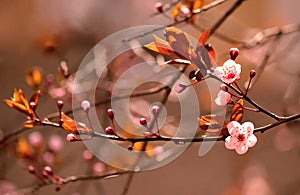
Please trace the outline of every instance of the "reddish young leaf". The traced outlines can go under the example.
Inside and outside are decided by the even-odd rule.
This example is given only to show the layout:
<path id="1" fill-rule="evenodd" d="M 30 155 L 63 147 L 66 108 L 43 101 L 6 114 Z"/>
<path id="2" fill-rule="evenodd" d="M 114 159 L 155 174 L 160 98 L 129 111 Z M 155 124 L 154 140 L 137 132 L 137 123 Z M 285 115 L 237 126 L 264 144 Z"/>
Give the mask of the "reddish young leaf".
<path id="1" fill-rule="evenodd" d="M 41 92 L 40 90 L 36 91 L 31 97 L 29 103 L 34 102 L 37 108 L 39 101 L 39 99 Z"/>
<path id="2" fill-rule="evenodd" d="M 241 123 L 244 113 L 244 109 L 243 107 L 244 103 L 243 99 L 239 99 L 241 100 L 238 100 L 236 104 L 234 106 L 231 114 L 230 121 L 236 121 L 240 123 Z"/>
<path id="3" fill-rule="evenodd" d="M 207 30 L 203 32 L 198 41 L 198 46 L 201 45 L 203 46 L 207 44 L 206 43 L 209 37 L 211 31 L 212 30 L 208 29 Z"/>

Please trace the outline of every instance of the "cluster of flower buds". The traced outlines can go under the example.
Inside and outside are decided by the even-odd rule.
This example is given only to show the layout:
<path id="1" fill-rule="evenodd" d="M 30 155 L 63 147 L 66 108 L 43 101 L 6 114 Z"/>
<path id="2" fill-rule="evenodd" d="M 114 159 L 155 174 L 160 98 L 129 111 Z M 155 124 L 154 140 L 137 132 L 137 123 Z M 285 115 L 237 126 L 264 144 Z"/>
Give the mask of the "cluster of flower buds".
<path id="1" fill-rule="evenodd" d="M 55 174 L 50 166 L 45 166 L 41 172 L 38 172 L 35 168 L 34 166 L 30 165 L 28 167 L 28 172 L 33 175 L 39 180 L 43 183 L 51 183 L 56 185 L 56 186 L 55 190 L 58 191 L 60 190 L 64 182 L 63 183 L 63 178 Z"/>

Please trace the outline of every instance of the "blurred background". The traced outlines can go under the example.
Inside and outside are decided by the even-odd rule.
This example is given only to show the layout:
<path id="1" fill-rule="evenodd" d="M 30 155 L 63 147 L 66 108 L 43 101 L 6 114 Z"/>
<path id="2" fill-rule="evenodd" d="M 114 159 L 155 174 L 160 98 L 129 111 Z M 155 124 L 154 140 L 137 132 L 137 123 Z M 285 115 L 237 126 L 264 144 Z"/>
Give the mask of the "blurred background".
<path id="1" fill-rule="evenodd" d="M 113 1 L 105 0 L 54 0 L 50 1 L 36 0 L 23 1 L 19 0 L 1 0 L 0 5 L 0 98 L 5 99 L 12 96 L 14 88 L 21 88 L 29 98 L 33 92 L 32 88 L 25 82 L 26 76 L 32 67 L 39 67 L 47 81 L 56 81 L 57 70 L 62 61 L 66 61 L 69 67 L 69 72 L 74 73 L 87 53 L 100 41 L 111 34 L 126 28 L 149 24 L 162 25 L 173 23 L 168 17 L 156 13 L 155 5 L 157 1 L 151 0 L 117 0 Z M 200 143 L 193 144 L 175 160 L 161 168 L 135 174 L 127 194 L 220 194 L 224 195 L 239 194 L 300 194 L 300 159 L 299 122 L 279 126 L 262 134 L 257 134 L 258 142 L 246 155 L 241 156 L 232 151 L 225 149 L 223 141 L 216 144 L 205 156 L 198 156 Z M 39 181 L 27 172 L 27 167 L 30 163 L 35 166 L 50 165 L 56 173 L 61 176 L 88 174 L 102 174 L 112 168 L 91 157 L 83 142 L 70 143 L 65 140 L 66 132 L 60 129 L 45 127 L 38 127 L 14 138 L 0 150 L 0 194 L 19 194 L 14 190 L 32 186 Z M 300 112 L 300 69 L 298 56 L 299 50 L 299 32 L 281 36 L 265 67 L 248 95 L 269 110 L 280 115 L 291 115 Z M 267 28 L 300 22 L 298 10 L 299 4 L 297 0 L 282 1 L 278 0 L 248 0 L 241 5 L 217 31 L 233 39 L 245 41 L 249 40 L 262 30 Z M 129 175 L 123 175 L 118 177 L 109 179 L 71 183 L 63 186 L 59 192 L 55 192 L 55 184 L 40 189 L 36 194 L 121 194 L 126 184 Z M 250 49 L 242 49 L 238 61 L 243 67 L 243 77 L 246 78 L 250 68 L 258 71 L 271 42 L 267 42 Z M 27 117 L 9 108 L 4 102 L 0 106 L 1 119 L 0 128 L 2 136 L 23 125 Z M 208 29 L 218 20 L 235 1 L 229 1 L 196 17 L 194 24 Z M 57 111 L 55 100 L 61 98 L 59 91 L 48 91 L 40 100 L 39 112 L 41 116 Z M 216 50 L 218 64 L 222 64 L 228 57 L 229 48 L 238 46 L 233 43 L 229 43 L 213 35 L 209 41 Z M 22 139 L 27 141 L 31 147 L 40 150 L 39 158 L 31 159 L 22 158 L 16 151 Z M 266 125 L 274 120 L 262 114 L 247 112 L 244 120 L 253 121 L 256 126 Z M 57 89 L 62 89 L 65 102 L 64 111 L 72 108 L 67 94 L 71 92 L 67 83 L 58 83 Z M 196 38 L 201 35 L 201 31 L 186 22 L 177 26 Z M 125 56 L 122 63 L 115 62 L 110 65 L 116 69 L 135 63 Z M 205 97 L 199 100 L 202 114 L 209 114 Z M 136 101 L 137 107 L 142 107 L 147 99 L 142 97 Z M 240 83 L 242 87 L 248 79 L 242 79 Z M 107 108 L 104 104 L 99 110 Z M 170 2 L 162 0 L 163 4 Z"/>

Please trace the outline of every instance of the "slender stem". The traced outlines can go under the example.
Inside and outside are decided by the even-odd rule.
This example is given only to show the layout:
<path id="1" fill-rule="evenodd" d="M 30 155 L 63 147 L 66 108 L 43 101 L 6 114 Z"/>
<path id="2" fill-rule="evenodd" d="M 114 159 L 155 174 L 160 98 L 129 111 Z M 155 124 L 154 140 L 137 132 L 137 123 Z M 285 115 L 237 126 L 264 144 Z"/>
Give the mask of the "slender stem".
<path id="1" fill-rule="evenodd" d="M 59 181 L 63 183 L 61 184 L 66 184 L 79 181 L 86 181 L 103 179 L 107 179 L 120 176 L 121 175 L 127 174 L 130 172 L 128 171 L 120 171 L 115 173 L 110 173 L 103 175 L 90 175 L 74 176 L 64 177 Z M 55 185 L 55 183 L 49 182 L 42 182 L 30 187 L 20 190 L 23 194 L 31 194 L 37 191 L 41 188 L 50 185 Z"/>
<path id="2" fill-rule="evenodd" d="M 211 73 L 210 74 L 210 78 L 216 79 L 217 80 L 225 84 L 233 90 L 240 95 L 244 97 L 243 98 L 252 105 L 256 108 L 261 112 L 269 116 L 278 121 L 282 119 L 283 118 L 269 111 L 258 104 L 253 100 L 246 95 L 243 96 L 244 95 L 241 92 L 232 85 L 230 84 L 224 83 L 222 80 Z"/>

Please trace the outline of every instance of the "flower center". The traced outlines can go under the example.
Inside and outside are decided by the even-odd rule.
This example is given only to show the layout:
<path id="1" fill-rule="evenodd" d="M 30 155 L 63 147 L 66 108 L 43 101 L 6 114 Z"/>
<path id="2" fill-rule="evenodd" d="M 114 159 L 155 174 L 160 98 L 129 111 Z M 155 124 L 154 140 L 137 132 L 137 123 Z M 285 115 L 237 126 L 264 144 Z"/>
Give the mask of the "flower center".
<path id="1" fill-rule="evenodd" d="M 245 138 L 244 134 L 239 134 L 237 137 L 238 140 L 240 141 L 244 141 L 245 139 Z"/>
<path id="2" fill-rule="evenodd" d="M 231 79 L 235 77 L 235 74 L 234 73 L 230 73 L 226 76 L 230 79 Z"/>

